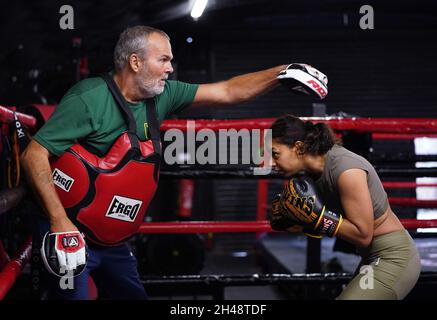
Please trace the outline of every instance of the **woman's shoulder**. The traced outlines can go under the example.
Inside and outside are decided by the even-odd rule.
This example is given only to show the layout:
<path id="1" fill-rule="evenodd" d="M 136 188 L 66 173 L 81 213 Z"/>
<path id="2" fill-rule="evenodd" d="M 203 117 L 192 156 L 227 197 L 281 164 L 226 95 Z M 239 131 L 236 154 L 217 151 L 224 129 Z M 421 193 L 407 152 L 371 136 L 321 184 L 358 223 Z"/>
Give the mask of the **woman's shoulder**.
<path id="1" fill-rule="evenodd" d="M 360 155 L 353 152 L 342 146 L 338 145 L 334 145 L 330 151 L 328 155 L 328 161 L 330 164 L 331 169 L 336 175 L 340 175 L 343 172 L 349 169 L 362 169 L 367 171 L 371 165 L 365 158 Z"/>

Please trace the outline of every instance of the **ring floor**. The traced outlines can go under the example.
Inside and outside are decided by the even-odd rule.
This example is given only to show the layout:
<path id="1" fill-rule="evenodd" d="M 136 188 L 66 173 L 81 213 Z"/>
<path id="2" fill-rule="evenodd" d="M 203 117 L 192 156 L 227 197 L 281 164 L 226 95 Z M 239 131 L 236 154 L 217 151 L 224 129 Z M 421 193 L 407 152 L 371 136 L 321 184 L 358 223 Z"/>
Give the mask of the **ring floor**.
<path id="1" fill-rule="evenodd" d="M 307 238 L 305 236 L 284 234 L 277 234 L 268 234 L 260 238 L 258 244 L 258 249 L 254 250 L 225 252 L 225 250 L 213 250 L 206 253 L 205 265 L 201 272 L 202 276 L 211 274 L 224 275 L 255 274 L 260 273 L 306 273 Z M 223 300 L 283 300 L 290 299 L 290 295 L 278 286 L 274 285 L 263 285 L 261 286 L 226 286 L 223 291 Z M 321 256 L 322 272 L 331 272 L 330 265 L 336 268 L 341 268 L 341 272 L 354 273 L 360 259 L 357 255 L 334 251 L 333 248 L 335 239 L 323 238 L 321 242 Z M 437 272 L 437 237 L 414 238 L 421 256 L 422 272 Z M 416 299 L 429 298 L 428 292 L 432 293 L 437 286 L 437 282 L 428 282 L 423 284 L 419 282 L 406 299 Z M 214 296 L 202 295 L 180 295 L 178 296 L 170 296 L 151 297 L 151 299 L 214 299 Z M 295 297 L 293 294 L 291 299 L 306 299 L 305 295 Z M 314 299 L 323 299 L 327 296 L 321 297 L 314 296 Z M 328 295 L 328 300 L 336 297 Z M 272 265 L 271 259 L 275 261 Z"/>

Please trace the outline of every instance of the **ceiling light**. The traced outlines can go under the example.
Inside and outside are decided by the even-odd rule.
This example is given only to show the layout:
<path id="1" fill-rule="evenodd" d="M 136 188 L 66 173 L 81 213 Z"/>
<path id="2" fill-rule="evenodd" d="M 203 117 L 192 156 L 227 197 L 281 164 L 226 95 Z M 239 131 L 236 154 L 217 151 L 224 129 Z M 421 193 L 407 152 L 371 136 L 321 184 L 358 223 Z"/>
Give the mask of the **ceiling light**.
<path id="1" fill-rule="evenodd" d="M 199 18 L 202 15 L 205 8 L 208 2 L 208 0 L 196 0 L 191 11 L 191 16 L 195 19 Z"/>

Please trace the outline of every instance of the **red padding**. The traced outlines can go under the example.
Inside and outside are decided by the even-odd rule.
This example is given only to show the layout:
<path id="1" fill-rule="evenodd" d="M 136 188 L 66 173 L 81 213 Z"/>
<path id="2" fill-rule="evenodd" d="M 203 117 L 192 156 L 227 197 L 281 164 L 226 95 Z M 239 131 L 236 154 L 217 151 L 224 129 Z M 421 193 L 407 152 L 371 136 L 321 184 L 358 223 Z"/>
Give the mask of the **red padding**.
<path id="1" fill-rule="evenodd" d="M 239 233 L 262 232 L 272 232 L 269 221 L 263 220 L 265 221 L 202 221 L 180 222 L 162 222 L 144 223 L 140 226 L 139 233 L 220 233 Z M 400 220 L 406 229 L 427 228 L 433 228 L 437 227 L 437 220 L 427 220 L 405 219 Z"/>

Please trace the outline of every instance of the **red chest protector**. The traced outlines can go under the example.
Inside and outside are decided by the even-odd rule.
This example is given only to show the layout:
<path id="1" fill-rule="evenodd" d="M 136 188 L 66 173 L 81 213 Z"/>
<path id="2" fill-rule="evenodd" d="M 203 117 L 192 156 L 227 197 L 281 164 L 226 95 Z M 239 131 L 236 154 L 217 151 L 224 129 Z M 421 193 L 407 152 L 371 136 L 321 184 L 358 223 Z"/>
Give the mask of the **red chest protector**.
<path id="1" fill-rule="evenodd" d="M 118 245 L 136 233 L 143 220 L 147 208 L 156 190 L 159 177 L 159 166 L 161 151 L 159 128 L 154 101 L 150 99 L 146 101 L 149 136 L 150 140 L 140 142 L 136 134 L 136 124 L 132 113 L 111 76 L 106 74 L 102 76 L 106 82 L 117 104 L 121 109 L 127 120 L 129 130 L 119 136 L 105 156 L 99 157 L 89 152 L 78 143 L 66 150 L 60 157 L 54 158 L 50 162 L 56 191 L 69 217 L 82 232 L 92 241 L 101 245 Z"/>

